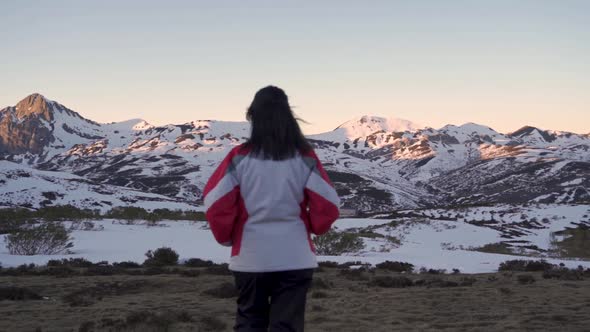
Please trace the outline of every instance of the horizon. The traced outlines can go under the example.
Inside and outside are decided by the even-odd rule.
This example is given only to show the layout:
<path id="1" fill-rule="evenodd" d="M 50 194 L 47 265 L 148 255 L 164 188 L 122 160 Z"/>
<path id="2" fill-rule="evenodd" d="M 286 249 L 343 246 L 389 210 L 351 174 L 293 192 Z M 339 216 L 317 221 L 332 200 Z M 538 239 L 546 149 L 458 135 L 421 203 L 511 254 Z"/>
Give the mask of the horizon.
<path id="1" fill-rule="evenodd" d="M 0 106 L 11 106 L 34 90 L 102 123 L 141 118 L 154 125 L 186 122 L 186 119 L 205 118 L 227 121 L 245 121 L 245 111 L 257 90 L 269 84 L 277 85 L 286 91 L 297 115 L 310 123 L 301 125 L 306 134 L 326 132 L 355 117 L 365 114 L 409 120 L 435 129 L 450 124 L 478 123 L 503 133 L 512 132 L 524 126 L 577 133 L 589 133 L 590 45 L 579 42 L 590 38 L 590 2 L 577 0 L 476 3 L 458 0 L 443 3 L 430 0 L 415 2 L 374 1 L 370 4 L 342 1 L 310 2 L 276 2 L 261 0 L 244 3 L 232 0 L 209 3 L 177 0 L 164 3 L 153 1 L 122 1 L 80 2 L 60 0 L 51 2 L 25 1 L 5 4 L 0 16 L 0 35 L 8 52 L 0 52 L 0 69 L 7 83 L 0 91 Z"/>
<path id="2" fill-rule="evenodd" d="M 573 134 L 584 135 L 590 134 L 590 133 L 565 131 L 555 130 L 551 128 L 541 128 L 524 124 L 513 130 L 505 132 L 496 130 L 496 129 L 484 123 L 479 123 L 468 121 L 460 124 L 452 123 L 448 123 L 439 127 L 434 127 L 415 122 L 409 119 L 394 117 L 389 117 L 376 114 L 359 114 L 339 124 L 334 125 L 333 129 L 330 129 L 325 131 L 310 133 L 303 133 L 306 135 L 315 135 L 330 132 L 351 121 L 357 120 L 363 117 L 367 117 L 407 121 L 415 125 L 421 129 L 427 129 L 429 128 L 437 130 L 447 126 L 455 126 L 459 127 L 472 124 L 487 127 L 501 134 L 510 134 L 526 127 L 533 127 L 542 130 L 547 131 L 568 132 Z M 97 121 L 84 115 L 84 112 L 71 108 L 67 104 L 37 92 L 34 92 L 20 99 L 19 102 L 33 95 L 38 95 L 44 98 L 45 100 L 58 103 L 77 113 L 85 119 L 101 124 L 108 124 L 119 123 L 137 120 L 138 121 L 144 121 L 148 124 L 157 127 L 169 125 L 176 125 L 188 123 L 196 121 L 207 121 L 230 122 L 248 123 L 248 120 L 223 120 L 211 118 L 209 119 L 200 118 L 174 123 L 169 123 L 155 124 L 143 118 L 131 118 L 115 121 L 109 121 L 105 122 Z M 6 108 L 15 106 L 18 102 L 17 102 L 12 105 L 0 105 L 0 112 Z M 306 123 L 302 121 L 298 121 L 301 127 L 306 125 Z"/>

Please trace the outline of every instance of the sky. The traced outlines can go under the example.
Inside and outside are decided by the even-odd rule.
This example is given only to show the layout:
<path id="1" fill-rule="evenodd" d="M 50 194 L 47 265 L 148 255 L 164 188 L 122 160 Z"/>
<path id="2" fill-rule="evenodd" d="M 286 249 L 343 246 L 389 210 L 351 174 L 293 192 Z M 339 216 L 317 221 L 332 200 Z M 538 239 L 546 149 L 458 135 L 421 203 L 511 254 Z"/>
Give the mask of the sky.
<path id="1" fill-rule="evenodd" d="M 238 1 L 123 1 L 62 1 L 0 0 L 0 107 L 13 105 L 30 93 L 38 92 L 98 122 L 110 122 L 139 117 L 157 125 L 204 119 L 244 121 L 245 111 L 258 89 L 270 84 L 281 87 L 287 92 L 295 112 L 309 123 L 301 126 L 306 134 L 327 131 L 352 118 L 367 115 L 402 118 L 436 128 L 448 124 L 479 123 L 503 132 L 513 131 L 525 125 L 583 133 L 590 133 L 590 1 L 551 0 L 428 1 L 424 0 L 350 1 Z"/>

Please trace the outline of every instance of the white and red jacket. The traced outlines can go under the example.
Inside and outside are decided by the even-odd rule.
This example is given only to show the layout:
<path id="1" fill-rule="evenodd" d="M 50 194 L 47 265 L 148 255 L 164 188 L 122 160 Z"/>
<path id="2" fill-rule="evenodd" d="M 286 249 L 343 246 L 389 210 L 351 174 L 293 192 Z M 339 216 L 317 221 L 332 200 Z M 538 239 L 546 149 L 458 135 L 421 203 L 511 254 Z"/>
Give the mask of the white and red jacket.
<path id="1" fill-rule="evenodd" d="M 255 158 L 242 145 L 232 149 L 213 174 L 206 185 L 203 193 L 207 219 L 213 234 L 219 243 L 232 246 L 229 270 L 245 272 L 269 272 L 312 268 L 317 267 L 315 251 L 310 234 L 320 235 L 328 231 L 339 215 L 339 199 L 321 163 L 313 151 L 308 152 L 289 159 L 278 161 Z"/>

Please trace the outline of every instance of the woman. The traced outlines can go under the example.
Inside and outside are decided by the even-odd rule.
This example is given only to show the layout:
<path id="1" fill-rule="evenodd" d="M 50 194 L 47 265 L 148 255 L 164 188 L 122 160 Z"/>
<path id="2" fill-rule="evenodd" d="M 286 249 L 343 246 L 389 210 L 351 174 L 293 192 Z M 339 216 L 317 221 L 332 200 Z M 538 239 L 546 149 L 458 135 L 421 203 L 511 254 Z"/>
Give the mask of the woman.
<path id="1" fill-rule="evenodd" d="M 338 218 L 339 199 L 326 173 L 312 148 L 303 135 L 290 107 L 287 95 L 279 87 L 269 86 L 258 91 L 247 112 L 247 118 L 251 125 L 251 135 L 247 142 L 232 149 L 211 177 L 204 189 L 204 199 L 207 219 L 214 236 L 219 243 L 232 247 L 229 267 L 233 272 L 239 294 L 235 330 L 241 331 L 277 331 L 303 331 L 306 294 L 312 280 L 313 268 L 318 267 L 310 234 L 320 235 L 328 231 L 333 222 Z"/>

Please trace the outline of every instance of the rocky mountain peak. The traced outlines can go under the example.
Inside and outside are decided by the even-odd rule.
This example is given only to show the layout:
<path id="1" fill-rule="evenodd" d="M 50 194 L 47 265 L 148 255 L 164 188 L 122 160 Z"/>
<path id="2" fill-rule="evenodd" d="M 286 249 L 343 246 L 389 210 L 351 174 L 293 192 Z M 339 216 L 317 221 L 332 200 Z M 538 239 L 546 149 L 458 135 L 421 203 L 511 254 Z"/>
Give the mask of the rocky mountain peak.
<path id="1" fill-rule="evenodd" d="M 22 119 L 29 116 L 34 115 L 42 118 L 47 121 L 53 121 L 53 115 L 51 109 L 51 102 L 42 95 L 38 93 L 33 93 L 22 100 L 16 104 L 15 109 L 15 114 L 17 118 Z"/>
<path id="2" fill-rule="evenodd" d="M 540 136 L 543 140 L 547 142 L 551 142 L 555 140 L 555 135 L 553 135 L 544 130 L 531 126 L 525 126 L 509 134 L 510 137 L 517 138 L 523 138 L 532 136 L 536 135 Z"/>
<path id="3" fill-rule="evenodd" d="M 413 132 L 423 127 L 408 120 L 391 117 L 387 118 L 378 116 L 364 115 L 350 120 L 337 127 L 336 130 L 345 130 L 348 137 L 364 137 L 377 132 L 404 132 L 406 131 Z"/>

